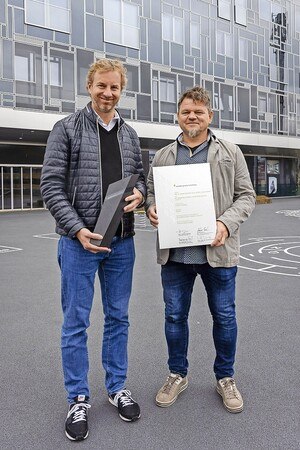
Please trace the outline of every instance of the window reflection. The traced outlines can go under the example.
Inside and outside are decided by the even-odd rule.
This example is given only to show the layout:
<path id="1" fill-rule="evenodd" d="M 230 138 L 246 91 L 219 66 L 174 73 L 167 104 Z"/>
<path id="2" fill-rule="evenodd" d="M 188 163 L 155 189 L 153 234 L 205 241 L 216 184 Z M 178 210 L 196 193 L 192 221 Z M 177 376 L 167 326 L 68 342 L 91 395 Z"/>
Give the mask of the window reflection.
<path id="1" fill-rule="evenodd" d="M 45 57 L 44 72 L 44 83 L 48 85 L 48 66 L 49 64 L 50 84 L 50 85 L 55 86 L 62 86 L 62 58 L 51 56 L 49 62 L 47 65 L 47 60 Z"/>
<path id="2" fill-rule="evenodd" d="M 231 0 L 218 0 L 218 16 L 225 19 L 230 20 L 231 16 Z"/>
<path id="3" fill-rule="evenodd" d="M 160 100 L 166 102 L 176 102 L 175 83 L 175 79 L 161 78 L 160 81 Z"/>
<path id="4" fill-rule="evenodd" d="M 104 41 L 138 49 L 140 44 L 139 33 L 139 15 L 138 6 L 131 3 L 128 3 L 121 0 L 104 0 Z"/>
<path id="5" fill-rule="evenodd" d="M 174 15 L 164 13 L 162 16 L 163 38 L 163 39 L 175 42 L 181 44 L 183 44 L 184 39 L 183 36 L 183 20 L 182 18 L 173 16 Z"/>
<path id="6" fill-rule="evenodd" d="M 19 55 L 18 52 L 18 48 L 17 46 L 15 57 L 15 79 L 19 81 L 34 82 L 36 78 L 35 75 L 35 56 L 32 52 L 24 50 L 22 52 L 19 47 Z"/>
<path id="7" fill-rule="evenodd" d="M 68 33 L 70 32 L 70 7 L 69 0 L 25 0 L 25 22 L 29 24 Z"/>
<path id="8" fill-rule="evenodd" d="M 246 26 L 247 24 L 247 0 L 235 0 L 235 22 Z"/>
<path id="9" fill-rule="evenodd" d="M 229 120 L 233 120 L 233 88 L 234 87 L 221 84 L 220 106 L 221 114 L 221 119 Z"/>

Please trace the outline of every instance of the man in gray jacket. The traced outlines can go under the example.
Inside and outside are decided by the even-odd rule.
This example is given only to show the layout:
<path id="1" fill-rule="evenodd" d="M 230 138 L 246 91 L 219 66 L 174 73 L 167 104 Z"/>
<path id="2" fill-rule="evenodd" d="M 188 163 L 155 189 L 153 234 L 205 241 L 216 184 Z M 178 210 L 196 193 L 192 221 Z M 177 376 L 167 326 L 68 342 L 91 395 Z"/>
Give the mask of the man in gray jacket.
<path id="1" fill-rule="evenodd" d="M 120 61 L 103 59 L 92 64 L 87 76 L 87 88 L 92 101 L 84 108 L 56 123 L 48 139 L 41 179 L 41 190 L 44 201 L 56 221 L 56 230 L 61 236 L 58 247 L 58 259 L 61 270 L 61 289 L 63 316 L 61 347 L 65 385 L 68 395 L 69 408 L 65 426 L 66 435 L 71 440 L 84 440 L 88 434 L 87 412 L 90 407 L 89 403 L 87 333 L 94 292 L 94 280 L 97 272 L 100 280 L 104 315 L 104 329 L 102 347 L 102 363 L 106 374 L 105 381 L 109 402 L 118 408 L 119 416 L 126 421 L 136 421 L 140 416 L 140 409 L 125 386 L 127 373 L 128 305 L 131 293 L 132 277 L 135 254 L 133 238 L 134 232 L 134 209 L 143 204 L 146 192 L 139 141 L 136 133 L 121 117 L 115 108 L 126 83 L 126 70 Z M 139 177 L 131 195 L 126 198 L 124 214 L 110 248 L 94 246 L 90 239 L 99 240 L 103 237 L 93 232 L 109 184 L 131 175 L 138 173 Z"/>
<path id="2" fill-rule="evenodd" d="M 229 412 L 236 413 L 243 411 L 243 400 L 233 377 L 237 335 L 237 327 L 235 311 L 235 283 L 239 253 L 239 225 L 249 217 L 255 205 L 255 196 L 244 157 L 238 146 L 217 138 L 209 128 L 213 116 L 208 92 L 200 87 L 196 86 L 183 93 L 178 103 L 178 122 L 182 132 L 176 140 L 156 153 L 148 177 L 148 195 L 146 204 L 147 214 L 153 226 L 159 226 L 159 218 L 157 214 L 155 202 L 155 191 L 152 167 L 191 164 L 210 163 L 214 201 L 216 214 L 216 236 L 210 245 L 167 249 L 160 249 L 157 242 L 158 262 L 161 266 L 161 272 L 165 310 L 165 332 L 168 349 L 168 364 L 170 373 L 156 397 L 156 405 L 166 408 L 175 402 L 180 392 L 188 387 L 188 361 L 187 357 L 189 333 L 188 321 L 192 292 L 196 276 L 200 275 L 207 293 L 208 303 L 213 320 L 213 336 L 216 353 L 214 368 L 217 392 L 222 396 L 224 406 Z"/>

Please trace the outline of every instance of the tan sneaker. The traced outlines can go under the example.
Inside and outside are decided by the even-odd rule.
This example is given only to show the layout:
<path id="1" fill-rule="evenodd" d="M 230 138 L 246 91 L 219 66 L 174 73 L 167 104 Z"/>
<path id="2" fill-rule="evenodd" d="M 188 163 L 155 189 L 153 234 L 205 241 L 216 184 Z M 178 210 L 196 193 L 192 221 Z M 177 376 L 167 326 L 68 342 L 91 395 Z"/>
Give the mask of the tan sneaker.
<path id="1" fill-rule="evenodd" d="M 234 379 L 229 377 L 226 377 L 218 380 L 216 389 L 218 393 L 222 396 L 224 406 L 229 412 L 233 413 L 237 413 L 242 412 L 243 408 L 243 400 L 241 395 L 236 386 Z"/>
<path id="2" fill-rule="evenodd" d="M 161 407 L 167 407 L 173 404 L 176 400 L 178 396 L 182 391 L 186 389 L 188 385 L 188 381 L 187 377 L 182 378 L 179 374 L 170 373 L 165 383 L 162 387 L 158 392 L 156 398 L 156 404 Z"/>

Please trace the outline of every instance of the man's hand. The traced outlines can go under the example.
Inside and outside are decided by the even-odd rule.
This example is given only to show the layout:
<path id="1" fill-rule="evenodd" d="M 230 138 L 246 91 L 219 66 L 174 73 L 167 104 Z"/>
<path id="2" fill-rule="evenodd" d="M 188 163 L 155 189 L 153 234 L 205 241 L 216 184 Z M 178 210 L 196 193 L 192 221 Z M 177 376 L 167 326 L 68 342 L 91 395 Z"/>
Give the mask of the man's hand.
<path id="1" fill-rule="evenodd" d="M 157 228 L 158 226 L 159 221 L 158 220 L 158 216 L 156 212 L 156 208 L 155 204 L 149 207 L 147 211 L 147 215 L 150 221 L 151 225 Z"/>
<path id="2" fill-rule="evenodd" d="M 125 198 L 125 201 L 130 203 L 124 207 L 124 212 L 126 213 L 131 212 L 135 210 L 139 204 L 141 204 L 143 200 L 143 196 L 141 192 L 137 189 L 134 186 L 133 190 L 133 194 Z"/>
<path id="3" fill-rule="evenodd" d="M 100 240 L 103 238 L 100 234 L 92 233 L 89 229 L 85 228 L 81 228 L 76 234 L 77 239 L 79 240 L 85 250 L 89 251 L 92 253 L 106 252 L 110 252 L 111 251 L 109 248 L 105 247 L 99 247 L 95 245 L 91 244 L 90 240 L 93 239 Z"/>
<path id="4" fill-rule="evenodd" d="M 226 239 L 229 235 L 228 230 L 224 223 L 220 221 L 218 221 L 216 222 L 217 228 L 216 235 L 214 241 L 210 244 L 212 247 L 214 246 L 218 247 L 224 245 Z"/>

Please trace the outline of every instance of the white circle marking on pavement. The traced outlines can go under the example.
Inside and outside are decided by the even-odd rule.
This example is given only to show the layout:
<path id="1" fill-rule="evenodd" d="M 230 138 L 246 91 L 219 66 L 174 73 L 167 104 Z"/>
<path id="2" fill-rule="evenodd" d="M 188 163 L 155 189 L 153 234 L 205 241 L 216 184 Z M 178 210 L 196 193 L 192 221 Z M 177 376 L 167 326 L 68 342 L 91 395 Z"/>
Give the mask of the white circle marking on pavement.
<path id="1" fill-rule="evenodd" d="M 250 242 L 240 245 L 241 251 L 240 257 L 241 263 L 237 267 L 249 270 L 280 275 L 300 277 L 300 251 L 300 236 L 281 236 L 279 237 L 262 237 L 249 239 Z"/>

